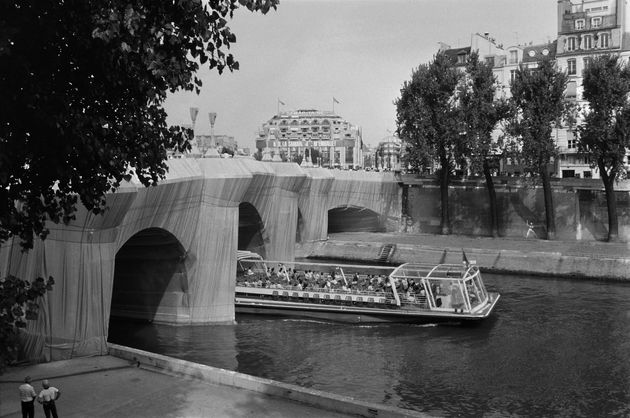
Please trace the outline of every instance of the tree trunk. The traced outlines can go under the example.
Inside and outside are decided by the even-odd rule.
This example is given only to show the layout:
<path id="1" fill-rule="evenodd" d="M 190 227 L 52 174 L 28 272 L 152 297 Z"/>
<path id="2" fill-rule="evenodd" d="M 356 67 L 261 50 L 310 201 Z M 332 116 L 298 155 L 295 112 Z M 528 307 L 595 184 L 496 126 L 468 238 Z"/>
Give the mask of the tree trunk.
<path id="1" fill-rule="evenodd" d="M 619 238 L 618 235 L 618 225 L 617 206 L 616 197 L 614 189 L 614 183 L 615 179 L 616 167 L 611 168 L 610 175 L 606 170 L 606 168 L 602 161 L 598 161 L 598 165 L 602 181 L 604 185 L 607 204 L 608 220 L 608 242 L 617 242 Z"/>
<path id="2" fill-rule="evenodd" d="M 448 159 L 444 157 L 440 157 L 441 167 L 440 182 L 441 204 L 441 222 L 440 226 L 442 235 L 450 235 L 451 231 L 450 227 L 449 210 L 449 195 L 448 197 L 450 178 L 450 169 Z"/>
<path id="3" fill-rule="evenodd" d="M 544 196 L 545 212 L 547 235 L 546 239 L 551 240 L 555 240 L 556 233 L 555 222 L 555 212 L 553 202 L 551 186 L 549 172 L 548 174 L 546 163 L 540 172 L 541 177 L 543 185 Z"/>
<path id="4" fill-rule="evenodd" d="M 490 211 L 490 220 L 491 232 L 492 236 L 496 238 L 499 236 L 498 229 L 498 214 L 496 192 L 494 185 L 493 179 L 491 174 L 489 165 L 487 159 L 484 159 L 483 164 L 483 172 L 485 177 L 487 189 L 489 195 Z"/>

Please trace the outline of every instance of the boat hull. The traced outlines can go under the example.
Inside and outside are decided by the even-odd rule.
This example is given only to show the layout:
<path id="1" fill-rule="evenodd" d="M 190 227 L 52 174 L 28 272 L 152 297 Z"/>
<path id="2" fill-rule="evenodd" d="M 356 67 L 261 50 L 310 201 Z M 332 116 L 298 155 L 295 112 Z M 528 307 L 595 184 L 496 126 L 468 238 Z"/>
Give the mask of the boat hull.
<path id="1" fill-rule="evenodd" d="M 395 308 L 373 308 L 339 305 L 330 305 L 285 301 L 262 300 L 237 296 L 235 305 L 236 313 L 241 314 L 264 315 L 279 317 L 286 317 L 356 324 L 371 323 L 409 323 L 413 324 L 434 323 L 451 323 L 474 322 L 488 318 L 499 298 L 499 294 L 491 293 L 491 301 L 482 311 L 475 313 L 456 313 L 452 311 L 410 310 Z"/>

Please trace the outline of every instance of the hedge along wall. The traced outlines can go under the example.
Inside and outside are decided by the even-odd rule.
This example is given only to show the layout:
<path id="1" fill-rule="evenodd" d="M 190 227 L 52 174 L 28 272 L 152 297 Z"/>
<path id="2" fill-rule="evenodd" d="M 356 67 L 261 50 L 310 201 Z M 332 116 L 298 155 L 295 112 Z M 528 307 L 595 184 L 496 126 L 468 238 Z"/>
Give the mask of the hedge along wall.
<path id="1" fill-rule="evenodd" d="M 587 190 L 574 187 L 565 187 L 557 184 L 553 186 L 557 240 L 603 240 L 607 239 L 608 221 L 605 195 L 602 190 Z M 500 184 L 496 185 L 500 235 L 508 237 L 524 237 L 527 231 L 527 220 L 533 221 L 536 235 L 543 239 L 546 235 L 544 198 L 542 186 L 522 182 L 518 184 Z M 450 219 L 453 234 L 486 236 L 491 235 L 488 192 L 483 181 L 454 183 L 449 190 Z M 407 232 L 440 233 L 440 191 L 437 183 L 426 180 L 409 185 L 407 214 L 410 218 L 407 222 Z M 630 242 L 630 195 L 626 190 L 617 192 L 619 221 L 619 234 L 622 240 Z"/>

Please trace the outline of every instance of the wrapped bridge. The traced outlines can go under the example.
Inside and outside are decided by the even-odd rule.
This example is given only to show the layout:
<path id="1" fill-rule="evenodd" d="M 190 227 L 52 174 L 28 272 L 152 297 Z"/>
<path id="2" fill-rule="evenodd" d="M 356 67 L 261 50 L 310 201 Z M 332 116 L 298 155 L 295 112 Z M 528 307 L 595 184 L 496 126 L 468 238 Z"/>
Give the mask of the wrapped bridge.
<path id="1" fill-rule="evenodd" d="M 54 290 L 41 299 L 39 320 L 30 322 L 24 334 L 27 358 L 51 360 L 105 353 L 110 315 L 114 315 L 177 324 L 230 323 L 234 320 L 234 289 L 237 249 L 247 249 L 261 253 L 266 259 L 293 260 L 296 241 L 306 242 L 326 239 L 330 228 L 344 227 L 349 230 L 394 230 L 401 216 L 401 191 L 392 173 L 354 172 L 301 167 L 291 163 L 264 163 L 249 159 L 212 159 L 170 159 L 168 177 L 156 187 L 145 188 L 133 181 L 122 186 L 117 193 L 107 196 L 108 209 L 104 215 L 93 215 L 80 207 L 75 221 L 66 226 L 50 224 L 50 234 L 44 242 L 36 241 L 34 249 L 22 254 L 17 240 L 9 240 L 0 247 L 0 276 L 11 274 L 30 281 L 39 276 L 55 278 Z"/>

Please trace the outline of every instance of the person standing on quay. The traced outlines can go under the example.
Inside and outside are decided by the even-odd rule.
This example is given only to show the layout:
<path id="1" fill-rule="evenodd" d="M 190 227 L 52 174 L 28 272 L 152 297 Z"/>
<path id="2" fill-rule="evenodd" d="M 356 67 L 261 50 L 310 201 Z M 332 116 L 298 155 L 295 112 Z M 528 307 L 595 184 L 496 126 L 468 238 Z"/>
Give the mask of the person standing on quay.
<path id="1" fill-rule="evenodd" d="M 50 418 L 52 413 L 52 418 L 58 418 L 55 402 L 60 396 L 61 392 L 56 388 L 50 386 L 48 380 L 43 380 L 42 383 L 43 390 L 39 394 L 38 398 L 38 402 L 43 403 L 43 408 L 46 418 Z"/>
<path id="2" fill-rule="evenodd" d="M 34 402 L 37 395 L 34 389 L 30 383 L 31 381 L 31 376 L 26 376 L 24 380 L 24 384 L 19 386 L 19 391 L 21 402 L 21 409 L 23 418 L 34 418 Z"/>

